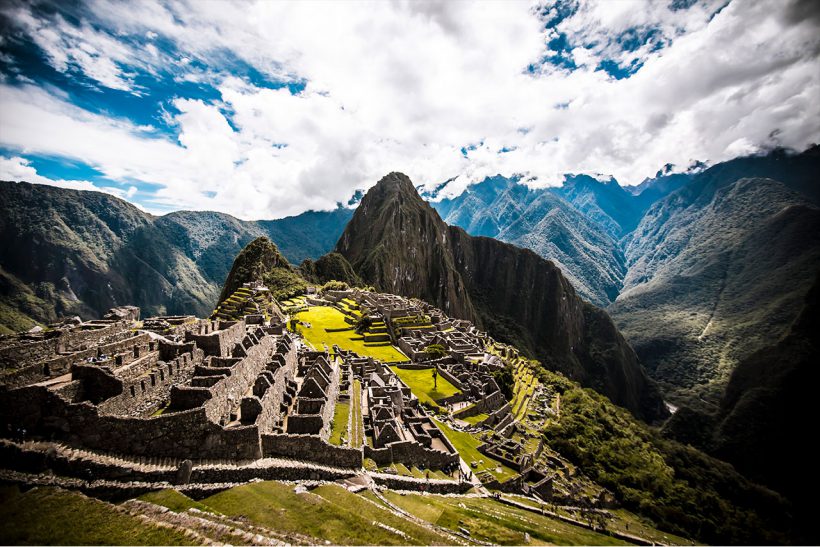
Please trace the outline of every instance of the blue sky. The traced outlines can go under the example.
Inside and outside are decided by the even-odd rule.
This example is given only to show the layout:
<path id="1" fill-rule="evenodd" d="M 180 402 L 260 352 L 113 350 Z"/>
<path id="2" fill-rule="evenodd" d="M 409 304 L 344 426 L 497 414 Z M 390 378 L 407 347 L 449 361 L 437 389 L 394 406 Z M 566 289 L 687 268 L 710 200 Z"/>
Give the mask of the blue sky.
<path id="1" fill-rule="evenodd" d="M 613 176 L 623 184 L 636 184 L 668 163 L 684 168 L 695 160 L 714 162 L 780 145 L 801 149 L 820 139 L 818 16 L 806 1 L 663 1 L 420 3 L 159 2 L 124 3 L 95 0 L 83 3 L 4 2 L 0 8 L 0 178 L 111 192 L 157 214 L 182 208 L 224 211 L 243 218 L 272 218 L 347 202 L 357 189 L 366 189 L 389 171 L 400 170 L 428 189 L 450 180 L 442 195 L 452 195 L 492 174 L 519 175 L 531 185 L 560 184 L 566 172 Z"/>

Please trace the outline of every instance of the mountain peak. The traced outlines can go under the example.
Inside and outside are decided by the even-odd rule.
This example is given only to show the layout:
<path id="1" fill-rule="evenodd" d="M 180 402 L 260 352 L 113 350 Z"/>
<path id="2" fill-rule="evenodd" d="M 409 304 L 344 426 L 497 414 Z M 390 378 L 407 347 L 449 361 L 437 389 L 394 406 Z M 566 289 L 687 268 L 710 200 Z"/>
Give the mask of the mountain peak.
<path id="1" fill-rule="evenodd" d="M 391 193 L 398 192 L 407 195 L 412 195 L 421 199 L 417 191 L 409 177 L 403 173 L 399 172 L 391 172 L 380 179 L 375 186 L 370 189 L 367 193 Z"/>

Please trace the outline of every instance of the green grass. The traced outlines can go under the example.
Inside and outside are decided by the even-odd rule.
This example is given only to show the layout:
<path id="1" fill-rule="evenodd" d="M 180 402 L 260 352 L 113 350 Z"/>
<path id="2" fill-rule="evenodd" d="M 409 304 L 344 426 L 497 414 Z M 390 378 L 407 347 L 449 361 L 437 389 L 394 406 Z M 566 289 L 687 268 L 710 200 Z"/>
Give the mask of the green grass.
<path id="1" fill-rule="evenodd" d="M 436 420 L 438 426 L 450 441 L 467 464 L 470 465 L 474 472 L 489 471 L 495 477 L 502 482 L 515 476 L 516 472 L 512 469 L 492 459 L 478 451 L 478 446 L 482 444 L 480 440 L 470 433 L 454 430 L 444 423 Z M 482 460 L 485 463 L 479 463 L 475 469 L 471 465 L 473 461 L 478 462 Z M 501 467 L 500 473 L 496 468 Z"/>
<path id="2" fill-rule="evenodd" d="M 331 434 L 328 441 L 332 444 L 337 445 L 342 445 L 342 435 L 347 433 L 350 410 L 350 403 L 347 401 L 338 401 L 335 408 L 334 417 Z"/>
<path id="3" fill-rule="evenodd" d="M 460 418 L 461 420 L 473 425 L 475 425 L 489 418 L 489 415 L 485 413 L 480 413 L 470 417 L 464 418 Z"/>
<path id="4" fill-rule="evenodd" d="M 138 499 L 158 505 L 163 506 L 175 512 L 183 512 L 188 509 L 195 508 L 206 512 L 208 508 L 177 491 L 173 489 L 165 489 L 165 490 L 150 492 L 139 497 Z"/>
<path id="5" fill-rule="evenodd" d="M 0 494 L 0 543 L 10 545 L 190 545 L 193 541 L 180 532 L 160 527 L 119 511 L 113 505 L 72 492 L 48 487 L 40 487 L 21 494 L 16 487 L 5 487 Z"/>
<path id="6" fill-rule="evenodd" d="M 404 354 L 392 345 L 376 346 L 365 345 L 363 338 L 352 331 L 345 331 L 329 332 L 325 329 L 341 329 L 351 327 L 345 320 L 345 315 L 335 307 L 325 306 L 313 306 L 304 311 L 297 313 L 294 317 L 300 321 L 310 324 L 310 329 L 298 324 L 297 330 L 315 350 L 322 350 L 325 344 L 332 350 L 334 344 L 345 350 L 351 350 L 364 357 L 371 357 L 386 362 L 403 362 L 409 360 Z"/>
<path id="7" fill-rule="evenodd" d="M 277 531 L 307 535 L 334 544 L 367 545 L 442 544 L 447 542 L 445 538 L 398 516 L 337 485 L 326 485 L 304 493 L 295 494 L 293 486 L 275 482 L 257 482 L 236 487 L 205 499 L 204 504 L 224 514 L 235 517 L 243 517 L 258 524 Z M 382 523 L 403 532 L 402 534 L 380 527 L 377 523 Z"/>
<path id="8" fill-rule="evenodd" d="M 433 495 L 402 495 L 389 491 L 383 494 L 389 501 L 421 519 L 454 531 L 465 527 L 474 539 L 499 545 L 526 545 L 525 533 L 530 535 L 530 544 L 584 545 L 625 545 L 626 543 L 608 536 L 552 518 L 509 506 L 488 498 L 457 497 Z"/>
<path id="9" fill-rule="evenodd" d="M 435 389 L 432 374 L 432 369 L 424 369 L 418 370 L 404 369 L 397 367 L 390 367 L 399 377 L 412 391 L 418 398 L 421 403 L 425 403 L 435 404 L 435 401 L 457 394 L 459 390 L 439 374 L 438 376 Z"/>
<path id="10" fill-rule="evenodd" d="M 356 379 L 353 384 L 353 391 L 351 401 L 353 416 L 351 426 L 350 441 L 349 443 L 351 447 L 358 448 L 363 445 L 364 437 L 364 429 L 361 405 L 361 384 L 360 380 Z"/>

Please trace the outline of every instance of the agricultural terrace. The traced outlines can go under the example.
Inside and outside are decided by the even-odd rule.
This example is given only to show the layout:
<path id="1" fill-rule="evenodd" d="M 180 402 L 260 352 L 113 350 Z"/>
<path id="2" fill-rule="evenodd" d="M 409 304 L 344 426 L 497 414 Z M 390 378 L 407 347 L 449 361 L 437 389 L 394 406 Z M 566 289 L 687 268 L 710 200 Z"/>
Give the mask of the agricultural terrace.
<path id="1" fill-rule="evenodd" d="M 459 393 L 459 390 L 443 377 L 439 373 L 434 387 L 434 382 L 431 368 L 415 370 L 396 367 L 391 367 L 392 371 L 408 386 L 421 403 L 427 403 L 431 405 L 437 406 L 436 401 Z"/>
<path id="2" fill-rule="evenodd" d="M 474 473 L 478 473 L 484 471 L 491 473 L 493 477 L 502 482 L 511 478 L 515 477 L 517 473 L 512 469 L 481 453 L 477 448 L 483 443 L 477 436 L 465 431 L 460 431 L 453 429 L 447 424 L 436 419 L 436 424 L 446 436 L 459 453 L 462 459 L 470 466 Z"/>
<path id="3" fill-rule="evenodd" d="M 564 522 L 554 518 L 503 504 L 490 498 L 472 497 L 459 497 L 435 495 L 405 495 L 390 491 L 385 491 L 383 497 L 403 510 L 425 521 L 453 531 L 467 530 L 471 538 L 478 541 L 496 545 L 555 544 L 553 545 L 624 545 L 625 543 L 615 538 Z"/>
<path id="4" fill-rule="evenodd" d="M 409 359 L 397 348 L 388 342 L 370 342 L 363 336 L 355 332 L 355 327 L 344 320 L 346 315 L 336 308 L 328 306 L 311 306 L 303 311 L 298 312 L 292 317 L 297 320 L 296 331 L 317 351 L 323 350 L 325 345 L 332 351 L 333 345 L 338 345 L 341 349 L 353 351 L 364 357 L 370 357 L 386 362 L 405 362 Z"/>

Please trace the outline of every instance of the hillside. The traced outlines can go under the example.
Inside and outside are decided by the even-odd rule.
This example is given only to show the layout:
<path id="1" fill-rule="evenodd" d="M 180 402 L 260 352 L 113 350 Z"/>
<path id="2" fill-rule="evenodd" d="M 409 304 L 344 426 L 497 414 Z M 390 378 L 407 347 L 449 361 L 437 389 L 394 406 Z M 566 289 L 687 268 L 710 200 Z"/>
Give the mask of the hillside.
<path id="1" fill-rule="evenodd" d="M 77 314 L 85 318 L 98 317 L 112 306 L 125 303 L 138 304 L 146 315 L 188 313 L 208 315 L 215 305 L 234 257 L 245 245 L 256 237 L 267 236 L 279 243 L 283 254 L 294 263 L 320 256 L 332 248 L 352 212 L 342 207 L 330 212 L 308 212 L 298 216 L 269 221 L 247 222 L 222 213 L 182 211 L 158 217 L 143 212 L 124 201 L 104 193 L 83 192 L 21 182 L 0 182 L 0 333 L 28 329 L 36 322 L 49 323 L 61 316 Z"/>
<path id="2" fill-rule="evenodd" d="M 820 213 L 813 184 L 819 161 L 810 151 L 800 155 L 771 154 L 763 157 L 741 158 L 712 168 L 694 177 L 690 183 L 651 207 L 638 228 L 624 240 L 628 269 L 622 293 L 608 311 L 633 345 L 653 377 L 662 382 L 673 401 L 715 409 L 729 375 L 739 360 L 783 336 L 796 316 L 820 266 Z"/>
<path id="3" fill-rule="evenodd" d="M 599 306 L 606 306 L 618 295 L 625 272 L 624 257 L 618 246 L 617 239 L 620 230 L 611 218 L 611 230 L 604 229 L 556 192 L 544 189 L 530 189 L 516 180 L 494 176 L 470 187 L 457 197 L 430 203 L 446 223 L 461 227 L 471 235 L 492 237 L 533 251 L 556 264 L 582 297 Z M 594 207 L 594 200 L 589 200 L 589 207 Z"/>
<path id="4" fill-rule="evenodd" d="M 458 227 L 447 226 L 433 209 L 421 199 L 406 175 L 390 173 L 368 192 L 339 240 L 337 251 L 345 257 L 364 281 L 382 290 L 429 301 L 451 315 L 473 321 L 502 341 L 513 342 L 540 359 L 549 368 L 560 371 L 598 390 L 643 418 L 651 420 L 664 416 L 665 410 L 656 387 L 645 376 L 634 353 L 603 311 L 583 301 L 555 265 L 532 252 L 485 237 L 472 237 Z"/>

